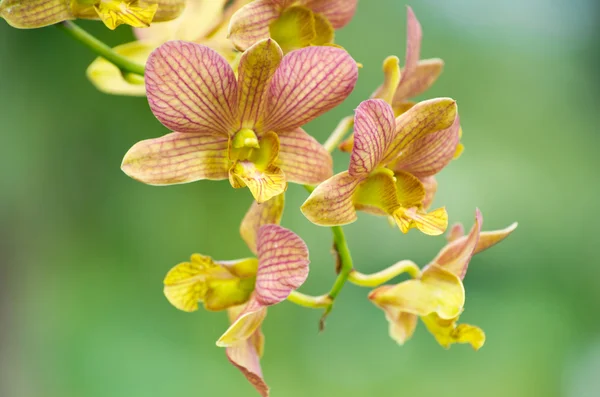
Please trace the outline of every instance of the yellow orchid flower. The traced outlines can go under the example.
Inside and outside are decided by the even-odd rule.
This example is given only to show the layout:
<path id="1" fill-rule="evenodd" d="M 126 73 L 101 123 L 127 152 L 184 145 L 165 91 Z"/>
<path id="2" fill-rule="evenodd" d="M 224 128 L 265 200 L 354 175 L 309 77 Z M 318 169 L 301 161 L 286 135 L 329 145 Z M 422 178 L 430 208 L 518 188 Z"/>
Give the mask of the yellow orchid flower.
<path id="1" fill-rule="evenodd" d="M 403 233 L 414 227 L 428 235 L 439 235 L 446 230 L 448 218 L 445 208 L 439 208 L 430 212 L 426 211 L 436 187 L 435 181 L 426 180 L 427 186 L 415 175 L 430 176 L 442 169 L 451 159 L 457 143 L 458 133 L 458 120 L 456 102 L 449 98 L 439 98 L 419 103 L 395 119 L 391 106 L 381 99 L 372 99 L 362 102 L 356 110 L 354 122 L 356 140 L 353 147 L 348 170 L 332 177 L 318 186 L 301 207 L 303 214 L 313 223 L 324 226 L 342 225 L 354 222 L 357 218 L 356 210 L 392 217 Z"/>
<path id="2" fill-rule="evenodd" d="M 449 242 L 425 268 L 417 278 L 394 285 L 386 285 L 373 290 L 369 295 L 369 299 L 384 311 L 389 324 L 389 333 L 394 340 L 402 345 L 413 335 L 419 317 L 441 346 L 446 348 L 455 343 L 469 343 L 476 350 L 482 347 L 485 341 L 485 334 L 480 328 L 466 324 L 456 324 L 464 308 L 465 296 L 463 281 L 472 256 L 500 242 L 516 229 L 516 223 L 502 230 L 481 233 L 482 215 L 477 209 L 473 228 L 467 236 L 462 236 L 462 226 L 454 226 L 449 235 Z"/>
<path id="3" fill-rule="evenodd" d="M 0 0 L 0 17 L 4 18 L 11 26 L 23 29 L 38 28 L 58 23 L 66 20 L 81 19 L 101 19 L 107 27 L 112 30 L 122 24 L 126 24 L 135 27 L 148 27 L 153 22 L 169 21 L 180 15 L 185 6 L 185 0 L 25 0 Z"/>
<path id="4" fill-rule="evenodd" d="M 350 94 L 356 82 L 358 72 L 355 61 L 343 50 L 332 47 L 312 47 L 295 51 L 283 57 L 281 50 L 273 40 L 267 39 L 252 46 L 241 56 L 237 77 L 227 60 L 206 46 L 180 41 L 167 42 L 154 51 L 147 64 L 145 79 L 149 104 L 155 116 L 169 129 L 176 131 L 161 138 L 142 141 L 133 146 L 125 156 L 122 166 L 123 171 L 133 178 L 152 185 L 168 185 L 203 180 L 229 180 L 234 188 L 248 187 L 257 202 L 263 202 L 286 191 L 288 181 L 303 184 L 318 184 L 332 175 L 332 162 L 330 154 L 313 138 L 304 131 L 301 126 L 338 105 Z"/>
<path id="5" fill-rule="evenodd" d="M 271 38 L 278 42 L 284 53 L 297 49 L 313 45 L 328 45 L 333 43 L 335 30 L 343 27 L 350 22 L 356 10 L 357 0 L 255 0 L 242 8 L 233 15 L 229 27 L 229 36 L 238 49 L 245 50 L 260 40 Z"/>
<path id="6" fill-rule="evenodd" d="M 205 45 L 217 51 L 231 63 L 237 59 L 238 53 L 227 36 L 227 25 L 232 14 L 250 0 L 237 0 L 227 6 L 228 0 L 194 0 L 188 1 L 184 11 L 177 19 L 167 22 L 159 23 L 143 29 L 133 29 L 138 40 L 120 45 L 112 49 L 116 52 L 140 64 L 145 64 L 153 50 L 169 40 L 183 40 Z M 146 88 L 142 77 L 123 74 L 115 65 L 99 56 L 87 69 L 88 78 L 99 91 L 109 94 L 137 96 L 146 96 Z"/>

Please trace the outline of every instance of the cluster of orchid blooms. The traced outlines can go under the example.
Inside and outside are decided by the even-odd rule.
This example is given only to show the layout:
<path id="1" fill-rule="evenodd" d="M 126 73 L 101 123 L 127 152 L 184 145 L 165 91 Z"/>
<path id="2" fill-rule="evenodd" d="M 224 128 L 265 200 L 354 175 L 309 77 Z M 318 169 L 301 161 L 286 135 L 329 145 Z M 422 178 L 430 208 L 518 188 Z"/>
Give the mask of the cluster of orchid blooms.
<path id="1" fill-rule="evenodd" d="M 335 30 L 344 27 L 354 16 L 358 0 L 0 0 L 0 16 L 17 29 L 59 24 L 89 45 L 94 39 L 68 21 L 77 18 L 102 20 L 111 30 L 122 24 L 132 25 L 139 40 L 98 52 L 101 56 L 90 65 L 87 75 L 99 90 L 111 94 L 147 96 L 152 113 L 171 132 L 163 137 L 141 141 L 133 146 L 124 157 L 121 170 L 134 179 L 150 185 L 168 185 L 204 180 L 227 180 L 235 188 L 247 187 L 255 200 L 241 224 L 240 233 L 254 257 L 224 262 L 196 253 L 170 270 L 164 281 L 164 294 L 175 307 L 188 313 L 197 310 L 201 302 L 208 311 L 227 310 L 231 324 L 216 344 L 226 348 L 227 357 L 264 397 L 269 394 L 259 363 L 265 342 L 260 328 L 269 307 L 287 299 L 305 307 L 322 308 L 328 314 L 344 282 L 374 288 L 367 297 L 385 312 L 391 337 L 401 345 L 413 335 L 419 317 L 441 346 L 467 342 L 479 350 L 486 337 L 479 327 L 457 323 L 465 302 L 464 279 L 471 256 L 505 239 L 516 227 L 516 223 L 502 230 L 482 232 L 482 214 L 476 209 L 474 224 L 467 235 L 460 223 L 450 228 L 447 244 L 423 270 L 407 259 L 369 276 L 354 269 L 341 226 L 356 221 L 358 210 L 386 217 L 404 233 L 414 228 L 430 236 L 445 233 L 449 223 L 445 208 L 429 210 L 438 186 L 434 176 L 462 153 L 461 128 L 455 100 L 448 98 L 436 98 L 416 103 L 409 100 L 429 89 L 444 68 L 442 59 L 420 60 L 421 26 L 408 7 L 406 56 L 402 70 L 398 58 L 392 55 L 383 61 L 384 83 L 366 100 L 358 105 L 353 117 L 344 118 L 323 146 L 301 127 L 340 104 L 354 90 L 360 65 L 334 41 Z M 309 252 L 301 237 L 280 226 L 288 181 L 304 185 L 311 194 L 300 209 L 313 224 L 333 227 L 338 276 L 330 293 L 315 297 L 296 292 L 309 275 Z M 348 170 L 333 176 L 331 153 L 336 147 L 351 154 Z M 383 285 L 404 272 L 411 278 L 395 285 Z M 342 141 L 351 129 L 354 135 Z"/>

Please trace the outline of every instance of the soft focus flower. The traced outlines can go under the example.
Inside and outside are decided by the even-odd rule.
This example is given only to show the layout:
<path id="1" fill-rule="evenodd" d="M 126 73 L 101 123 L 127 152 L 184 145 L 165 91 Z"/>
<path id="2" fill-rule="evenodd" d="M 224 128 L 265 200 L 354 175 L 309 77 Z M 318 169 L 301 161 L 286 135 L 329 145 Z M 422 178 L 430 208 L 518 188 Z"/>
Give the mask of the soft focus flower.
<path id="1" fill-rule="evenodd" d="M 284 207 L 284 196 L 280 195 L 262 204 L 254 202 L 241 224 L 240 231 L 242 237 L 256 257 L 230 261 L 215 261 L 205 256 L 194 254 L 190 262 L 181 263 L 171 269 L 164 280 L 166 297 L 176 308 L 190 312 L 198 309 L 198 302 L 203 302 L 206 309 L 212 311 L 227 310 L 232 324 L 218 342 L 219 346 L 227 347 L 226 352 L 228 358 L 246 377 L 262 396 L 268 396 L 268 387 L 263 378 L 259 360 L 263 353 L 264 339 L 260 326 L 266 315 L 266 308 L 283 300 L 303 283 L 308 274 L 308 250 L 302 239 L 292 232 L 279 226 Z"/>
<path id="2" fill-rule="evenodd" d="M 422 33 L 421 26 L 412 9 L 407 6 L 407 35 L 404 67 L 401 71 L 398 57 L 392 55 L 383 61 L 384 83 L 373 93 L 372 98 L 382 99 L 391 104 L 396 117 L 411 108 L 415 103 L 407 100 L 423 93 L 432 86 L 442 72 L 444 65 L 443 60 L 436 58 L 420 60 Z M 349 152 L 353 149 L 353 136 L 351 136 L 340 145 L 340 150 Z"/>
<path id="3" fill-rule="evenodd" d="M 269 37 L 277 41 L 285 53 L 292 50 L 314 45 L 322 45 L 334 43 L 334 31 L 341 28 L 350 22 L 356 10 L 357 0 L 254 0 L 233 15 L 229 27 L 229 35 L 235 46 L 243 51 L 258 41 Z"/>
<path id="4" fill-rule="evenodd" d="M 216 180 L 228 179 L 234 188 L 248 187 L 258 202 L 263 202 L 285 191 L 287 187 L 287 181 L 304 184 L 316 184 L 328 178 L 332 172 L 331 156 L 317 141 L 299 127 L 333 108 L 344 100 L 353 89 L 357 78 L 357 66 L 353 59 L 343 50 L 331 47 L 312 47 L 295 51 L 282 58 L 282 51 L 273 40 L 268 39 L 257 43 L 241 56 L 237 78 L 228 62 L 213 50 L 205 46 L 181 41 L 174 41 L 164 44 L 152 53 L 146 67 L 146 88 L 151 109 L 159 121 L 174 132 L 163 137 L 140 142 L 133 146 L 125 156 L 122 166 L 123 171 L 133 178 L 152 185 L 166 185 L 190 182 L 203 179 Z"/>
<path id="5" fill-rule="evenodd" d="M 485 335 L 480 328 L 466 324 L 457 324 L 460 315 L 464 309 L 465 293 L 462 281 L 465 276 L 472 255 L 482 251 L 502 241 L 517 227 L 516 223 L 503 230 L 480 232 L 483 220 L 480 212 L 477 209 L 473 228 L 467 236 L 462 236 L 462 226 L 454 226 L 449 235 L 449 242 L 424 269 L 420 277 L 393 285 L 382 286 L 369 293 L 369 299 L 384 311 L 390 326 L 389 331 L 392 338 L 400 344 L 404 344 L 413 334 L 419 316 L 441 346 L 446 348 L 455 343 L 470 343 L 476 351 L 485 343 Z"/>
<path id="6" fill-rule="evenodd" d="M 139 40 L 114 47 L 114 51 L 140 64 L 145 64 L 151 52 L 164 43 L 170 40 L 183 40 L 205 45 L 217 51 L 230 62 L 234 61 L 238 53 L 227 36 L 227 28 L 231 14 L 250 0 L 238 0 L 226 7 L 227 0 L 194 0 L 188 1 L 184 11 L 178 18 L 172 21 L 154 24 L 150 28 L 134 29 L 135 35 Z M 87 68 L 87 75 L 91 82 L 101 91 L 109 94 L 124 95 L 144 96 L 146 92 L 143 77 L 124 75 L 120 69 L 100 56 Z"/>
<path id="7" fill-rule="evenodd" d="M 185 6 L 185 0 L 0 0 L 0 16 L 6 20 L 13 27 L 26 29 L 42 27 L 73 19 L 101 19 L 108 28 L 113 29 L 122 24 L 126 24 L 136 27 L 148 27 L 151 22 L 156 22 L 172 20 L 181 14 Z"/>
<path id="8" fill-rule="evenodd" d="M 250 300 L 237 316 L 229 328 L 217 342 L 218 346 L 227 347 L 227 355 L 231 362 L 239 368 L 262 396 L 268 396 L 268 388 L 262 376 L 258 362 L 262 349 L 262 337 L 260 331 L 260 327 L 267 313 L 267 308 L 281 302 L 287 298 L 292 291 L 300 287 L 307 278 L 309 269 L 308 249 L 302 239 L 290 231 L 275 225 L 269 225 L 260 227 L 257 238 L 258 259 L 259 263 L 256 278 L 256 287 Z"/>
<path id="9" fill-rule="evenodd" d="M 355 141 L 348 170 L 336 175 L 319 185 L 302 206 L 302 212 L 313 223 L 326 226 L 347 224 L 356 221 L 356 210 L 363 210 L 374 214 L 391 216 L 404 234 L 411 228 L 416 227 L 424 233 L 434 235 L 442 234 L 447 226 L 447 213 L 443 207 L 428 213 L 424 210 L 431 200 L 423 183 L 409 171 L 426 170 L 428 174 L 441 168 L 440 162 L 445 161 L 445 157 L 437 155 L 439 151 L 455 142 L 453 133 L 444 132 L 456 130 L 458 115 L 455 101 L 446 97 L 421 102 L 395 119 L 391 106 L 381 99 L 371 99 L 361 103 L 355 113 Z"/>

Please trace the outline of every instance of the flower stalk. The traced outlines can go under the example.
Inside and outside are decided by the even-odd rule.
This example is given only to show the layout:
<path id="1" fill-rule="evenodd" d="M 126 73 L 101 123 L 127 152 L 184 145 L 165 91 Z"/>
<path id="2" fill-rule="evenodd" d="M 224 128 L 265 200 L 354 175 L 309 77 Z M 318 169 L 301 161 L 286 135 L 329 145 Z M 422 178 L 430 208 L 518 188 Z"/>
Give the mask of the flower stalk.
<path id="1" fill-rule="evenodd" d="M 128 73 L 143 76 L 145 67 L 128 59 L 118 54 L 104 43 L 71 21 L 65 21 L 55 25 L 58 28 L 76 40 L 83 44 L 98 55 L 117 66 L 124 74 Z"/>
<path id="2" fill-rule="evenodd" d="M 381 271 L 371 274 L 364 274 L 354 270 L 351 271 L 347 280 L 356 285 L 363 287 L 368 287 L 370 288 L 377 287 L 387 282 L 404 273 L 408 273 L 411 278 L 419 278 L 421 273 L 419 267 L 413 262 L 409 260 L 403 260 Z"/>

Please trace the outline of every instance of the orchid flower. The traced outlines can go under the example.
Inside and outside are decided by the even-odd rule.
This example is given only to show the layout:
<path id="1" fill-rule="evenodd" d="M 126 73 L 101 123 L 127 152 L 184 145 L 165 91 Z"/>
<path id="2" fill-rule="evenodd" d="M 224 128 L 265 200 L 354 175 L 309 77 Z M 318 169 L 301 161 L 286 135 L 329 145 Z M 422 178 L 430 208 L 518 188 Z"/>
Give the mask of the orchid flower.
<path id="1" fill-rule="evenodd" d="M 238 53 L 227 38 L 227 28 L 231 14 L 250 0 L 236 0 L 226 8 L 227 0 L 189 0 L 184 11 L 176 20 L 155 24 L 148 28 L 134 29 L 134 33 L 138 40 L 120 45 L 112 49 L 117 53 L 141 64 L 145 64 L 151 52 L 164 43 L 170 40 L 183 40 L 205 45 L 217 51 L 230 62 L 234 61 Z M 120 69 L 103 58 L 99 57 L 87 68 L 87 75 L 91 82 L 101 91 L 108 94 L 140 96 L 145 96 L 146 92 L 143 78 L 131 75 L 124 75 Z"/>
<path id="2" fill-rule="evenodd" d="M 407 165 L 403 163 L 397 168 L 392 168 L 403 156 L 404 152 L 409 151 L 408 159 L 420 159 L 421 152 L 445 146 L 445 142 L 429 142 L 426 148 L 418 147 L 411 151 L 411 145 L 431 136 L 441 141 L 453 136 L 442 132 L 456 127 L 457 111 L 455 100 L 447 98 L 440 98 L 421 102 L 395 119 L 391 106 L 381 99 L 372 99 L 362 102 L 356 110 L 354 119 L 356 140 L 351 155 L 349 169 L 332 177 L 318 186 L 301 207 L 302 212 L 313 223 L 324 226 L 341 225 L 356 221 L 356 209 L 379 215 L 391 216 L 404 234 L 413 226 L 428 235 L 439 235 L 446 230 L 448 218 L 445 208 L 440 208 L 426 214 L 427 192 L 423 184 L 417 177 L 401 168 Z M 433 159 L 425 158 L 417 163 L 426 170 L 439 168 L 435 156 Z"/>
<path id="3" fill-rule="evenodd" d="M 24 29 L 38 28 L 58 23 L 67 20 L 78 19 L 101 19 L 109 29 L 113 30 L 121 24 L 125 24 L 137 27 L 148 27 L 153 22 L 169 21 L 180 15 L 185 6 L 185 0 L 25 0 L 0 0 L 0 17 L 4 18 L 11 26 Z"/>
<path id="4" fill-rule="evenodd" d="M 277 41 L 285 53 L 297 49 L 313 45 L 324 45 L 333 43 L 335 30 L 343 27 L 350 22 L 356 10 L 357 0 L 255 0 L 235 13 L 232 17 L 229 28 L 229 35 L 235 46 L 241 50 L 245 50 L 258 41 L 269 37 Z"/>
<path id="5" fill-rule="evenodd" d="M 172 41 L 164 44 L 152 53 L 147 63 L 145 76 L 148 100 L 154 115 L 168 128 L 177 131 L 160 138 L 142 141 L 133 146 L 125 156 L 122 166 L 123 171 L 133 178 L 152 185 L 167 185 L 191 182 L 204 179 L 221 180 L 228 179 L 234 188 L 248 187 L 259 204 L 285 191 L 288 181 L 303 184 L 318 184 L 332 175 L 332 161 L 329 153 L 300 127 L 341 103 L 353 89 L 357 78 L 357 65 L 344 50 L 332 47 L 313 47 L 294 51 L 283 57 L 280 47 L 272 40 L 268 39 L 256 43 L 241 56 L 237 78 L 228 62 L 215 51 L 205 46 L 181 41 Z"/>
<path id="6" fill-rule="evenodd" d="M 283 195 L 279 195 L 262 204 L 254 203 L 246 215 L 240 228 L 240 233 L 250 249 L 257 257 L 233 261 L 219 262 L 197 254 L 192 256 L 192 261 L 179 264 L 170 271 L 165 279 L 165 295 L 174 306 L 185 311 L 197 310 L 199 302 L 203 302 L 207 310 L 227 310 L 232 324 L 216 344 L 226 348 L 227 357 L 247 378 L 262 396 L 268 396 L 268 387 L 264 381 L 259 361 L 263 351 L 264 339 L 260 327 L 266 315 L 267 307 L 285 300 L 290 293 L 302 285 L 308 275 L 308 250 L 302 239 L 292 232 L 277 225 L 280 221 L 284 205 Z"/>
<path id="7" fill-rule="evenodd" d="M 446 348 L 455 343 L 469 343 L 476 350 L 482 347 L 485 341 L 485 334 L 480 328 L 467 324 L 456 325 L 464 308 L 465 294 L 463 282 L 470 261 L 473 255 L 487 249 L 503 240 L 517 228 L 516 222 L 505 229 L 488 232 L 481 232 L 483 218 L 477 209 L 473 228 L 467 236 L 462 236 L 463 230 L 462 225 L 454 226 L 449 235 L 449 242 L 425 268 L 418 278 L 392 285 L 381 286 L 369 293 L 369 299 L 384 311 L 390 326 L 389 331 L 392 338 L 402 346 L 413 334 L 419 316 L 439 344 Z"/>

